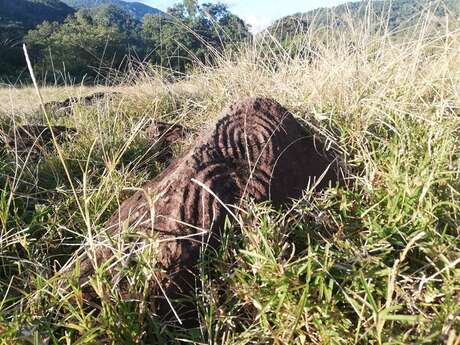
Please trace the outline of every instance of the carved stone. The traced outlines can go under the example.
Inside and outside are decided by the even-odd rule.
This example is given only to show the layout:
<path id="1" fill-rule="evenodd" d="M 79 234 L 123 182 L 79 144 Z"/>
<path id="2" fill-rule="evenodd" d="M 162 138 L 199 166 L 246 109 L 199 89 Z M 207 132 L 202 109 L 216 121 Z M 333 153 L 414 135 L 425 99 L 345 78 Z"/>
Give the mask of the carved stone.
<path id="1" fill-rule="evenodd" d="M 228 107 L 212 129 L 200 136 L 196 144 L 180 157 L 173 161 L 169 167 L 123 203 L 107 224 L 107 233 L 115 243 L 122 229 L 133 228 L 135 233 L 156 239 L 158 244 L 156 252 L 157 271 L 150 285 L 152 298 L 162 299 L 163 293 L 172 299 L 184 295 L 193 295 L 200 252 L 205 242 L 213 249 L 218 246 L 224 221 L 230 210 L 237 214 L 235 207 L 239 205 L 242 198 L 251 198 L 258 202 L 271 201 L 277 208 L 293 198 L 300 197 L 304 189 L 324 174 L 322 181 L 317 184 L 317 191 L 337 179 L 330 160 L 322 151 L 322 145 L 299 124 L 289 112 L 273 100 L 262 98 L 244 98 Z M 81 280 L 84 284 L 94 272 L 93 263 L 102 264 L 114 256 L 116 249 L 100 245 L 96 251 L 95 259 L 84 258 L 81 262 Z M 129 285 L 121 275 L 121 264 L 110 269 L 110 274 L 123 290 L 129 297 Z M 159 313 L 164 316 L 171 310 L 168 304 L 159 302 Z M 132 253 L 147 241 L 140 239 L 133 244 Z M 124 262 L 125 267 L 136 260 L 136 255 L 127 255 L 131 263 Z M 95 295 L 86 289 L 85 295 L 89 300 Z M 159 287 L 160 282 L 163 292 Z"/>

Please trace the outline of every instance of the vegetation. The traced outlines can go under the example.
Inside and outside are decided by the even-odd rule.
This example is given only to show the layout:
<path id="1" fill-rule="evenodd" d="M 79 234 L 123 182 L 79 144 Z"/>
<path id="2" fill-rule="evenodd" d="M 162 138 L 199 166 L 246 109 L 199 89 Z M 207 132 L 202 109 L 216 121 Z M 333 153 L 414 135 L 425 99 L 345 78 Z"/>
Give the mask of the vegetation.
<path id="1" fill-rule="evenodd" d="M 78 9 L 87 9 L 96 8 L 102 5 L 112 5 L 124 10 L 136 19 L 140 21 L 145 15 L 150 14 L 154 14 L 161 15 L 162 13 L 161 11 L 155 8 L 151 7 L 139 2 L 128 2 L 120 0 L 62 0 L 63 2 L 72 7 Z"/>
<path id="2" fill-rule="evenodd" d="M 19 72 L 24 66 L 24 60 L 21 47 L 22 39 L 26 32 L 46 20 L 51 21 L 62 22 L 67 16 L 73 14 L 74 10 L 58 0 L 0 0 L 0 80 L 4 78 L 17 78 Z"/>
<path id="3" fill-rule="evenodd" d="M 63 25 L 56 23 L 45 22 L 32 31 L 25 37 L 25 41 L 32 50 L 36 68 L 40 75 L 44 75 L 48 71 L 53 71 L 53 77 L 57 79 L 62 76 L 67 80 L 97 77 L 97 73 L 103 73 L 108 70 L 120 68 L 126 57 L 131 51 L 135 52 L 137 48 L 143 49 L 140 37 L 140 27 L 134 18 L 115 6 L 102 6 L 93 11 L 81 10 L 66 20 Z"/>
<path id="4" fill-rule="evenodd" d="M 186 68 L 196 63 L 212 63 L 215 56 L 222 52 L 223 48 L 230 50 L 232 46 L 248 39 L 250 35 L 248 26 L 239 18 L 228 11 L 225 5 L 208 3 L 199 7 L 195 1 L 183 1 L 185 2 L 167 10 L 167 16 L 145 16 L 143 24 L 143 36 L 149 46 L 154 48 L 149 52 L 150 61 L 156 65 L 164 66 L 177 71 L 185 72 Z"/>
<path id="5" fill-rule="evenodd" d="M 46 20 L 51 21 L 63 21 L 66 17 L 74 12 L 74 10 L 59 0 L 18 0 L 16 1 L 0 0 L 0 16 L 2 29 L 12 23 L 17 23 L 21 30 L 27 30 L 32 28 Z M 6 33 L 2 30 L 2 36 Z M 2 39 L 7 37 L 2 37 Z"/>
<path id="6" fill-rule="evenodd" d="M 78 129 L 78 135 L 66 143 L 44 151 L 40 157 L 19 155 L 13 147 L 5 147 L 0 158 L 0 343 L 104 343 L 127 344 L 138 343 L 279 344 L 456 344 L 460 341 L 460 141 L 460 30 L 450 22 L 450 28 L 421 24 L 402 37 L 383 36 L 360 26 L 339 35 L 332 26 L 324 32 L 311 29 L 297 44 L 308 49 L 315 45 L 315 59 L 286 51 L 267 52 L 267 48 L 280 43 L 259 41 L 240 47 L 239 54 L 217 54 L 212 65 L 197 63 L 187 78 L 178 78 L 174 72 L 160 74 L 154 69 L 133 74 L 114 89 L 122 93 L 122 99 L 102 101 L 92 107 L 74 106 L 69 117 L 27 112 L 33 89 L 2 89 L 0 93 L 1 128 L 36 122 L 66 125 Z M 91 252 L 91 243 L 122 199 L 162 170 L 141 128 L 151 119 L 173 121 L 204 130 L 227 102 L 243 95 L 269 96 L 286 106 L 308 128 L 327 141 L 343 163 L 345 183 L 317 195 L 306 190 L 303 197 L 284 210 L 273 209 L 269 204 L 257 205 L 248 200 L 238 220 L 230 219 L 219 252 L 203 254 L 202 290 L 197 297 L 202 327 L 192 331 L 161 323 L 152 312 L 152 302 L 141 297 L 150 274 L 155 268 L 149 255 L 141 256 L 138 266 L 129 268 L 139 300 L 122 301 L 116 285 L 100 276 L 93 283 L 108 292 L 99 305 L 83 307 L 77 275 L 64 274 L 66 265 L 74 261 L 77 248 Z M 69 89 L 43 88 L 45 101 L 89 91 L 76 86 Z M 189 21 L 201 16 L 179 6 Z"/>
<path id="7" fill-rule="evenodd" d="M 194 63 L 209 63 L 213 55 L 223 51 L 225 46 L 235 45 L 250 37 L 247 25 L 239 18 L 228 11 L 227 6 L 220 4 L 208 4 L 198 5 L 198 1 L 187 1 L 168 9 L 167 14 L 146 15 L 142 23 L 118 6 L 112 5 L 104 5 L 91 9 L 82 9 L 67 18 L 61 23 L 52 16 L 22 37 L 24 32 L 18 33 L 18 39 L 12 48 L 8 47 L 12 51 L 11 58 L 6 59 L 6 64 L 0 78 L 17 77 L 19 71 L 25 69 L 25 63 L 19 43 L 23 40 L 28 45 L 38 77 L 47 82 L 63 83 L 71 81 L 98 82 L 102 79 L 113 78 L 113 72 L 118 75 L 134 64 L 149 62 L 153 64 L 173 69 L 182 73 Z M 17 20 L 23 20 L 19 15 Z M 41 18 L 34 19 L 41 22 Z"/>
<path id="8" fill-rule="evenodd" d="M 321 8 L 305 13 L 300 13 L 282 18 L 273 24 L 268 30 L 271 34 L 276 36 L 278 40 L 283 41 L 287 40 L 290 42 L 296 35 L 308 32 L 311 26 L 315 29 L 326 28 L 333 26 L 338 29 L 349 27 L 361 22 L 371 19 L 368 23 L 374 26 L 367 30 L 380 30 L 392 32 L 409 28 L 429 14 L 440 20 L 447 15 L 455 15 L 460 13 L 460 8 L 457 0 L 442 0 L 438 1 L 424 0 L 420 1 L 408 0 L 379 0 L 373 1 L 352 2 L 337 6 L 333 8 Z"/>
<path id="9" fill-rule="evenodd" d="M 0 79 L 10 83 L 27 81 L 27 75 L 21 46 L 22 42 L 27 42 L 39 80 L 61 84 L 76 82 L 97 83 L 107 79 L 114 82 L 133 65 L 143 68 L 146 62 L 184 74 L 197 63 L 211 63 L 215 56 L 236 47 L 251 37 L 248 27 L 241 19 L 234 15 L 222 4 L 198 4 L 198 0 L 185 0 L 169 9 L 164 13 L 142 4 L 117 0 L 65 0 L 68 4 L 80 10 L 76 11 L 59 0 L 0 0 L 0 52 L 3 60 L 0 66 Z M 280 54 L 284 48 L 291 53 L 302 46 L 302 36 L 312 28 L 318 31 L 332 26 L 345 31 L 370 18 L 373 23 L 386 23 L 368 29 L 372 31 L 399 31 L 412 26 L 429 13 L 436 17 L 438 26 L 442 26 L 442 19 L 448 13 L 452 15 L 460 13 L 460 9 L 457 0 L 429 1 L 395 0 L 389 1 L 355 2 L 329 9 L 320 9 L 310 12 L 286 17 L 278 21 L 264 34 L 257 36 L 272 35 L 281 43 L 281 51 L 275 45 L 266 50 Z M 311 51 L 302 54 L 312 55 Z"/>

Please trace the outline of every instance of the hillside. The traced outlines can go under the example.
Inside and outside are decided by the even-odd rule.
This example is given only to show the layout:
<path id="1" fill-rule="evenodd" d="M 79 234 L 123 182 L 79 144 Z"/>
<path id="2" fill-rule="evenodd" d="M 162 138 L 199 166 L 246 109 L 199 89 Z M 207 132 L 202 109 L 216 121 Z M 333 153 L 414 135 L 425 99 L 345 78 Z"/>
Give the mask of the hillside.
<path id="1" fill-rule="evenodd" d="M 147 14 L 163 14 L 163 12 L 158 9 L 149 6 L 139 2 L 130 2 L 119 0 L 63 0 L 66 4 L 76 9 L 84 8 L 88 9 L 93 8 L 103 5 L 114 5 L 124 10 L 130 14 L 138 20 L 142 20 L 143 17 Z"/>
<path id="2" fill-rule="evenodd" d="M 9 11 L 5 22 L 9 29 L 1 31 L 4 35 L 3 43 L 0 47 L 0 81 L 14 83 L 26 80 L 24 55 L 20 46 L 22 42 L 26 43 L 38 78 L 56 83 L 75 81 L 93 82 L 98 78 L 104 78 L 111 73 L 123 73 L 134 64 L 152 65 L 175 69 L 180 73 L 184 73 L 198 60 L 202 62 L 215 60 L 215 54 L 250 37 L 247 25 L 223 5 L 217 4 L 200 5 L 196 2 L 194 8 L 187 8 L 181 3 L 176 4 L 167 10 L 172 16 L 153 14 L 147 14 L 141 22 L 123 8 L 113 4 L 98 2 L 99 6 L 92 8 L 81 8 L 62 23 L 56 22 L 65 17 L 47 16 L 48 21 L 38 25 L 31 30 L 30 26 L 36 23 L 29 20 L 27 26 L 20 24 L 21 13 Z M 76 10 L 64 5 L 72 14 Z M 30 15 L 31 9 L 24 9 L 25 14 Z M 53 0 L 56 7 L 64 4 Z M 150 7 L 149 12 L 158 11 Z"/>
<path id="3" fill-rule="evenodd" d="M 54 22 L 63 22 L 65 18 L 74 13 L 76 11 L 64 3 L 58 0 L 0 0 L 0 79 L 17 79 L 24 68 L 24 60 L 21 45 L 23 38 L 27 32 L 45 21 Z"/>
<path id="4" fill-rule="evenodd" d="M 21 38 L 24 33 L 45 21 L 55 21 L 62 22 L 68 15 L 73 14 L 75 10 L 59 0 L 0 0 L 0 43 L 6 40 L 15 41 Z"/>
<path id="5" fill-rule="evenodd" d="M 299 13 L 282 18 L 269 27 L 267 31 L 281 39 L 298 34 L 302 32 L 307 32 L 313 23 L 316 29 L 322 27 L 345 27 L 353 23 L 363 22 L 365 20 L 373 25 L 375 30 L 382 28 L 387 28 L 391 31 L 405 28 L 415 23 L 420 19 L 421 15 L 431 12 L 434 17 L 442 18 L 449 14 L 459 14 L 459 2 L 456 0 L 445 0 L 441 2 L 437 2 L 428 0 L 385 0 L 381 1 L 367 1 L 351 2 L 331 8 L 321 8 L 311 11 L 303 13 Z"/>
<path id="6" fill-rule="evenodd" d="M 192 17 L 184 9 L 181 3 L 170 9 L 171 13 L 181 12 L 182 16 L 175 16 L 176 20 L 158 15 L 147 15 L 141 23 L 124 10 L 114 5 L 103 5 L 90 9 L 81 9 L 61 25 L 47 23 L 39 26 L 27 34 L 25 41 L 32 52 L 32 60 L 37 74 L 55 82 L 59 79 L 68 78 L 80 81 L 84 78 L 86 82 L 93 82 L 98 78 L 104 78 L 110 73 L 124 73 L 133 63 L 137 65 L 142 60 L 142 68 L 146 68 L 149 64 L 156 67 L 161 66 L 174 69 L 179 73 L 185 73 L 196 61 L 209 62 L 215 58 L 214 53 L 223 51 L 231 45 L 244 40 L 250 35 L 247 27 L 244 22 L 221 5 L 198 6 Z"/>

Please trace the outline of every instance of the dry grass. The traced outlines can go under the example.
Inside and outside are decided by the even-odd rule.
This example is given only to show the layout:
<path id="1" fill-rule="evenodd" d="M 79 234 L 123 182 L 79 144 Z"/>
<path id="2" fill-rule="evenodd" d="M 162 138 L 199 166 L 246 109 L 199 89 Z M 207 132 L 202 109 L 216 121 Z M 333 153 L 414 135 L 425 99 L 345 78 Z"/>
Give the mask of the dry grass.
<path id="1" fill-rule="evenodd" d="M 375 36 L 357 29 L 342 35 L 314 32 L 304 37 L 301 46 L 315 57 L 272 49 L 279 42 L 263 41 L 242 48 L 238 58 L 221 57 L 217 66 L 203 66 L 186 78 L 172 82 L 152 70 L 139 75 L 130 84 L 116 87 L 123 98 L 91 107 L 75 106 L 70 117 L 52 117 L 52 122 L 72 126 L 80 132 L 76 139 L 62 146 L 66 167 L 73 177 L 70 184 L 54 151 L 46 152 L 40 160 L 25 160 L 7 148 L 0 161 L 0 297 L 0 339 L 5 343 L 23 342 L 42 343 L 179 343 L 181 338 L 193 343 L 226 344 L 459 344 L 460 331 L 460 31 L 453 29 L 433 31 L 422 21 L 419 28 L 401 38 Z M 265 205 L 248 205 L 244 228 L 229 225 L 218 256 L 202 262 L 203 291 L 198 297 L 202 327 L 192 331 L 162 325 L 149 308 L 149 301 L 121 302 L 115 290 L 111 299 L 104 300 L 98 313 L 79 307 L 79 288 L 74 279 L 62 279 L 58 273 L 78 246 L 102 230 L 104 223 L 128 188 L 138 187 L 162 169 L 153 155 L 142 156 L 148 148 L 141 126 L 151 118 L 173 120 L 201 130 L 211 123 L 226 102 L 247 94 L 274 98 L 291 110 L 301 122 L 328 138 L 343 160 L 348 172 L 348 183 L 317 196 L 307 193 L 288 210 L 276 211 Z M 31 89 L 2 89 L 0 95 L 4 126 L 11 124 L 14 115 L 19 123 L 28 121 L 27 113 L 38 106 Z M 46 100 L 93 92 L 94 88 L 42 88 Z M 150 267 L 152 258 L 139 254 L 139 269 L 126 274 L 134 274 L 133 291 L 141 291 L 148 277 L 143 267 Z M 111 285 L 100 271 L 99 285 Z"/>

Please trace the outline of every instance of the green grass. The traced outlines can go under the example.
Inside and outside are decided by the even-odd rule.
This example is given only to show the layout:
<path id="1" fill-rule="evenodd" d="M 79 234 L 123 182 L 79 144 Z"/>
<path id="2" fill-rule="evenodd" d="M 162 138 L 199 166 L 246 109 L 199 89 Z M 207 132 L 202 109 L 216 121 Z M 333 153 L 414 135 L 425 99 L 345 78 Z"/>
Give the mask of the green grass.
<path id="1" fill-rule="evenodd" d="M 0 160 L 0 343 L 62 344 L 134 343 L 263 344 L 459 344 L 460 336 L 460 32 L 452 28 L 434 32 L 423 25 L 404 37 L 374 37 L 359 29 L 324 40 L 324 32 L 303 37 L 303 48 L 308 49 L 315 43 L 316 60 L 292 52 L 275 56 L 263 41 L 243 48 L 237 58 L 221 57 L 219 65 L 199 68 L 190 76 L 175 82 L 153 71 L 133 79 L 133 83 L 116 87 L 123 95 L 121 100 L 103 102 L 94 107 L 75 107 L 68 118 L 51 117 L 51 122 L 77 128 L 78 136 L 61 146 L 62 161 L 54 149 L 44 153 L 39 159 L 19 157 L 8 147 Z M 196 299 L 200 313 L 201 329 L 186 330 L 160 322 L 145 295 L 146 283 L 155 268 L 153 243 L 138 255 L 138 264 L 124 272 L 131 280 L 136 301 L 124 301 L 114 288 L 97 308 L 82 305 L 77 270 L 73 276 L 63 276 L 63 268 L 82 244 L 87 243 L 100 231 L 121 200 L 164 169 L 150 150 L 142 127 L 151 119 L 172 120 L 204 131 L 227 102 L 243 95 L 269 96 L 286 106 L 307 127 L 313 128 L 327 140 L 343 161 L 345 184 L 317 194 L 305 191 L 304 197 L 283 210 L 272 209 L 269 204 L 255 205 L 248 201 L 237 222 L 229 219 L 221 246 L 215 254 L 204 253 L 200 272 L 202 288 Z M 32 118 L 43 123 L 40 112 L 31 118 L 17 95 L 31 91 L 2 89 L 2 127 L 8 128 L 13 122 L 26 123 Z M 102 266 L 93 282 L 101 292 L 111 288 Z M 47 98 L 62 97 L 61 89 L 44 89 Z M 127 236 L 114 245 L 129 246 L 133 239 Z M 184 150 L 194 139 L 181 143 Z"/>

